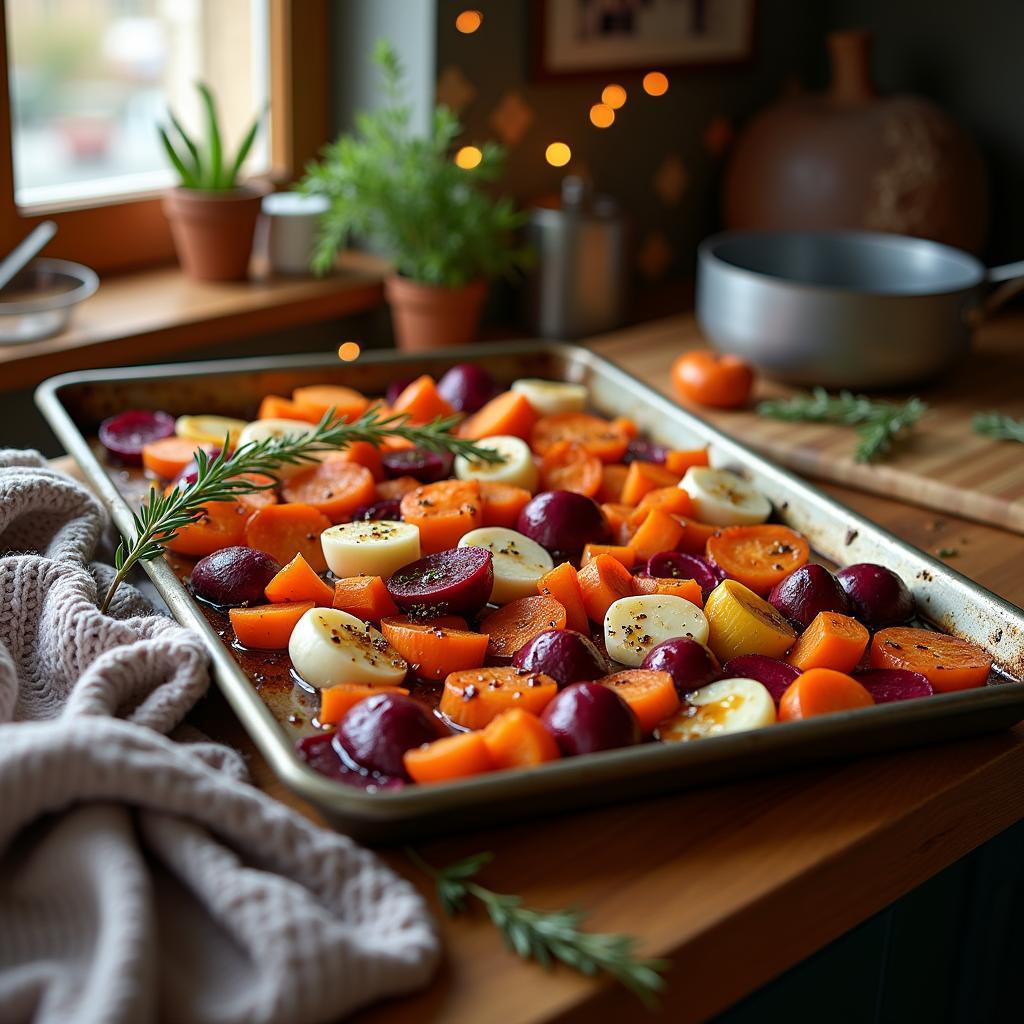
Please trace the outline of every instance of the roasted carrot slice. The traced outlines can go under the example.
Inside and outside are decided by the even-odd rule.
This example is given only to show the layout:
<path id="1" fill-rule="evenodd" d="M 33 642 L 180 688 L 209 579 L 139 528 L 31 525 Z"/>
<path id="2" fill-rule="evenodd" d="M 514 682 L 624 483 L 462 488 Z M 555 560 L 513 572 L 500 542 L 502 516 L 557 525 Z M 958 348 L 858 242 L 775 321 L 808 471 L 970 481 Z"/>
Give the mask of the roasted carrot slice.
<path id="1" fill-rule="evenodd" d="M 703 449 L 681 450 L 671 450 L 667 453 L 664 465 L 666 470 L 678 474 L 680 478 L 685 474 L 686 470 L 692 466 L 705 466 L 709 465 L 708 449 Z"/>
<path id="2" fill-rule="evenodd" d="M 615 545 L 592 543 L 587 543 L 584 547 L 581 558 L 581 566 L 585 566 L 599 555 L 606 555 L 616 559 L 626 568 L 631 569 L 637 562 L 637 552 L 629 545 Z"/>
<path id="3" fill-rule="evenodd" d="M 161 479 L 169 481 L 177 477 L 193 460 L 196 449 L 200 446 L 193 440 L 172 436 L 147 443 L 142 447 L 142 464 L 148 471 Z"/>
<path id="4" fill-rule="evenodd" d="M 633 711 L 643 733 L 649 733 L 679 708 L 680 700 L 672 677 L 668 672 L 640 669 L 630 669 L 606 676 L 596 681 L 617 693 Z"/>
<path id="5" fill-rule="evenodd" d="M 675 516 L 686 529 L 682 539 L 677 546 L 679 551 L 702 556 L 706 555 L 707 543 L 711 538 L 723 528 L 710 524 L 704 524 L 685 516 Z"/>
<path id="6" fill-rule="evenodd" d="M 285 397 L 274 395 L 266 395 L 261 402 L 258 413 L 258 419 L 273 419 L 280 418 L 303 421 L 315 424 L 319 422 L 321 418 L 316 409 L 305 406 Z"/>
<path id="7" fill-rule="evenodd" d="M 243 646 L 256 649 L 283 650 L 287 648 L 292 631 L 301 617 L 315 605 L 312 601 L 233 608 L 229 609 L 229 618 L 237 639 Z"/>
<path id="8" fill-rule="evenodd" d="M 881 630 L 874 636 L 870 651 L 870 661 L 873 668 L 902 669 L 923 673 L 938 693 L 978 687 L 985 685 L 994 659 L 983 647 L 960 638 L 923 629 L 907 627 L 892 627 Z"/>
<path id="9" fill-rule="evenodd" d="M 541 465 L 541 480 L 544 490 L 562 490 L 573 491 L 592 498 L 598 494 L 602 480 L 602 465 L 599 459 L 592 455 L 583 446 L 571 441 L 561 441 L 552 446 L 543 457 Z"/>
<path id="10" fill-rule="evenodd" d="M 529 441 L 532 428 L 537 419 L 537 414 L 523 394 L 513 391 L 507 391 L 494 398 L 460 425 L 458 432 L 461 437 L 476 440 L 499 435 L 511 435 Z"/>
<path id="11" fill-rule="evenodd" d="M 652 509 L 657 508 L 669 514 L 686 517 L 692 515 L 692 501 L 688 493 L 676 485 L 656 488 L 647 492 L 629 516 L 629 520 L 633 525 L 638 526 L 642 523 Z"/>
<path id="12" fill-rule="evenodd" d="M 825 668 L 815 668 L 803 673 L 787 688 L 780 701 L 778 717 L 780 721 L 794 720 L 874 705 L 874 701 L 869 692 L 848 674 Z"/>
<path id="13" fill-rule="evenodd" d="M 602 481 L 596 498 L 601 502 L 620 503 L 622 490 L 628 471 L 628 466 L 620 463 L 613 463 L 609 464 L 602 464 Z"/>
<path id="14" fill-rule="evenodd" d="M 602 418 L 583 413 L 564 413 L 558 415 L 543 417 L 537 421 L 532 430 L 532 448 L 543 457 L 556 444 L 563 441 L 575 442 L 604 463 L 619 463 L 627 449 L 629 437 L 622 427 Z"/>
<path id="15" fill-rule="evenodd" d="M 637 528 L 630 541 L 630 545 L 635 551 L 638 558 L 642 560 L 648 559 L 655 554 L 665 551 L 674 551 L 685 535 L 685 528 L 671 515 L 659 508 L 653 508 Z"/>
<path id="16" fill-rule="evenodd" d="M 331 607 L 334 599 L 334 591 L 309 565 L 301 554 L 296 554 L 293 560 L 284 566 L 265 588 L 266 599 L 272 603 L 310 601 L 319 606 Z"/>
<path id="17" fill-rule="evenodd" d="M 815 668 L 827 668 L 847 673 L 853 670 L 861 660 L 869 641 L 869 631 L 853 617 L 834 612 L 824 611 L 817 614 L 799 638 L 785 660 L 803 671 Z"/>
<path id="18" fill-rule="evenodd" d="M 379 448 L 365 441 L 352 441 L 348 447 L 338 452 L 330 454 L 324 461 L 337 461 L 353 463 L 363 466 L 370 471 L 375 482 L 379 483 L 384 481 L 386 476 Z"/>
<path id="19" fill-rule="evenodd" d="M 334 607 L 364 620 L 379 622 L 385 617 L 397 615 L 398 610 L 380 576 L 359 576 L 336 580 L 335 584 L 332 603 Z"/>
<path id="20" fill-rule="evenodd" d="M 333 410 L 333 418 L 348 421 L 356 419 L 369 407 L 370 402 L 366 397 L 356 390 L 341 385 L 310 385 L 294 389 L 292 393 L 293 402 L 315 414 L 318 422 L 328 411 Z"/>
<path id="21" fill-rule="evenodd" d="M 576 569 L 567 561 L 555 567 L 541 578 L 538 583 L 539 595 L 552 597 L 566 609 L 566 627 L 587 634 L 589 625 Z"/>
<path id="22" fill-rule="evenodd" d="M 496 769 L 530 767 L 560 758 L 560 750 L 554 738 L 536 715 L 521 708 L 512 708 L 494 717 L 480 733 L 485 741 L 492 763 Z"/>
<path id="23" fill-rule="evenodd" d="M 634 594 L 633 576 L 617 559 L 605 554 L 599 554 L 579 571 L 578 576 L 586 612 L 589 618 L 596 622 L 602 622 L 609 607 L 616 600 Z"/>
<path id="24" fill-rule="evenodd" d="M 317 718 L 321 724 L 337 724 L 353 706 L 368 697 L 384 692 L 398 693 L 408 696 L 409 690 L 402 687 L 383 685 L 378 686 L 360 683 L 343 683 L 320 690 L 321 705 Z"/>
<path id="25" fill-rule="evenodd" d="M 419 424 L 427 423 L 439 417 L 447 417 L 453 415 L 454 409 L 438 392 L 434 379 L 428 375 L 422 375 L 405 387 L 392 406 L 392 412 L 406 414 L 411 422 Z"/>
<path id="26" fill-rule="evenodd" d="M 529 502 L 532 496 L 530 492 L 524 488 L 502 483 L 486 481 L 480 481 L 480 487 L 483 503 L 483 526 L 500 526 L 513 528 L 523 507 Z"/>
<path id="27" fill-rule="evenodd" d="M 633 507 L 619 503 L 607 502 L 602 504 L 601 508 L 610 527 L 613 536 L 617 538 L 621 535 L 623 528 L 629 526 L 630 515 L 634 512 Z"/>
<path id="28" fill-rule="evenodd" d="M 701 587 L 695 580 L 689 579 L 654 577 L 640 575 L 634 577 L 634 586 L 636 594 L 663 594 L 673 596 L 677 596 L 689 601 L 699 607 L 703 607 L 703 597 Z"/>
<path id="29" fill-rule="evenodd" d="M 420 482 L 411 476 L 403 476 L 395 479 L 381 481 L 376 484 L 375 491 L 375 499 L 379 501 L 384 500 L 400 500 L 406 494 L 420 486 Z"/>
<path id="30" fill-rule="evenodd" d="M 403 520 L 419 527 L 421 551 L 425 555 L 453 548 L 466 533 L 483 525 L 482 493 L 478 481 L 447 480 L 420 486 L 401 498 L 401 512 Z"/>
<path id="31" fill-rule="evenodd" d="M 453 672 L 482 666 L 486 657 L 489 637 L 481 633 L 434 624 L 423 624 L 410 621 L 406 618 L 395 616 L 381 619 L 381 630 L 384 636 L 409 664 L 415 674 L 424 679 L 443 680 Z"/>
<path id="32" fill-rule="evenodd" d="M 249 480 L 260 485 L 268 485 L 259 490 L 238 496 L 237 501 L 249 511 L 253 512 L 271 505 L 277 504 L 279 499 L 276 490 L 277 483 L 275 479 L 267 475 L 255 473 L 243 473 L 237 478 Z"/>
<path id="33" fill-rule="evenodd" d="M 346 521 L 359 506 L 371 503 L 375 497 L 375 482 L 370 469 L 356 463 L 337 460 L 328 460 L 308 467 L 286 480 L 282 486 L 282 496 L 286 502 L 304 504 L 313 508 L 335 523 Z"/>
<path id="34" fill-rule="evenodd" d="M 508 666 L 480 668 L 453 673 L 446 678 L 439 708 L 451 721 L 468 729 L 482 729 L 501 713 L 517 707 L 538 715 L 557 692 L 557 682 L 549 676 Z"/>
<path id="35" fill-rule="evenodd" d="M 635 421 L 627 417 L 620 416 L 612 420 L 613 425 L 624 432 L 631 440 L 637 438 L 639 434 L 639 429 Z"/>
<path id="36" fill-rule="evenodd" d="M 251 515 L 250 509 L 234 501 L 210 502 L 205 505 L 203 514 L 194 522 L 179 528 L 174 539 L 166 542 L 165 546 L 176 553 L 193 557 L 202 557 L 224 548 L 245 543 L 247 518 Z"/>
<path id="37" fill-rule="evenodd" d="M 680 477 L 658 464 L 637 460 L 631 463 L 625 479 L 619 500 L 625 504 L 636 506 L 646 494 L 655 489 L 674 487 L 678 484 Z"/>
<path id="38" fill-rule="evenodd" d="M 490 639 L 490 653 L 498 657 L 510 657 L 536 635 L 547 630 L 565 628 L 567 620 L 566 608 L 552 597 L 538 595 L 516 599 L 484 617 L 479 624 L 480 632 L 488 635 Z"/>
<path id="39" fill-rule="evenodd" d="M 445 737 L 406 751 L 403 757 L 404 766 L 410 777 L 417 783 L 424 784 L 448 781 L 453 779 L 469 777 L 493 770 L 488 748 L 481 734 L 477 732 L 468 732 Z"/>
<path id="40" fill-rule="evenodd" d="M 250 517 L 245 526 L 245 543 L 271 555 L 283 564 L 290 562 L 297 554 L 301 554 L 314 572 L 321 573 L 327 570 L 320 542 L 320 534 L 331 526 L 330 520 L 315 508 L 302 503 L 282 503 L 258 511 Z"/>
<path id="41" fill-rule="evenodd" d="M 808 543 L 800 534 L 789 528 L 774 524 L 721 528 L 707 540 L 706 553 L 728 576 L 741 582 L 759 595 L 765 596 L 775 584 L 808 561 L 810 550 Z"/>

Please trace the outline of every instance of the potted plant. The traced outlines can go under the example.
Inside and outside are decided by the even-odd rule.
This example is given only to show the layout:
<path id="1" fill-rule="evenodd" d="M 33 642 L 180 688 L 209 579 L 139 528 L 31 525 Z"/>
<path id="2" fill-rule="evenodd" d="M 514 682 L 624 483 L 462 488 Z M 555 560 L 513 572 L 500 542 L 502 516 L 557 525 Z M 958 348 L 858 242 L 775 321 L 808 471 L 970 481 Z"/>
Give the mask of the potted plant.
<path id="1" fill-rule="evenodd" d="M 411 109 L 405 99 L 402 67 L 391 44 L 380 41 L 373 56 L 381 71 L 388 103 L 383 109 L 359 115 L 354 134 L 344 135 L 324 149 L 321 161 L 310 165 L 302 186 L 305 191 L 325 195 L 331 204 L 323 217 L 312 269 L 321 274 L 332 268 L 338 251 L 354 236 L 371 242 L 393 261 L 395 271 L 385 283 L 399 347 L 414 352 L 470 342 L 475 338 L 489 280 L 523 263 L 525 252 L 513 246 L 513 232 L 523 221 L 510 198 L 494 198 L 481 186 L 498 178 L 505 152 L 494 142 L 481 146 L 479 164 L 467 170 L 456 165 L 450 149 L 462 129 L 456 115 L 444 105 L 434 109 L 429 133 L 419 137 L 410 129 Z"/>
<path id="2" fill-rule="evenodd" d="M 170 127 L 158 129 L 163 147 L 180 180 L 180 185 L 167 193 L 164 200 L 164 211 L 169 220 L 179 260 L 186 274 L 199 280 L 216 281 L 242 280 L 247 276 L 255 229 L 264 190 L 238 183 L 239 173 L 256 137 L 262 117 L 256 117 L 231 161 L 225 158 L 218 116 L 212 94 L 205 84 L 197 83 L 205 114 L 206 139 L 197 142 L 185 130 L 173 112 L 168 112 Z"/>

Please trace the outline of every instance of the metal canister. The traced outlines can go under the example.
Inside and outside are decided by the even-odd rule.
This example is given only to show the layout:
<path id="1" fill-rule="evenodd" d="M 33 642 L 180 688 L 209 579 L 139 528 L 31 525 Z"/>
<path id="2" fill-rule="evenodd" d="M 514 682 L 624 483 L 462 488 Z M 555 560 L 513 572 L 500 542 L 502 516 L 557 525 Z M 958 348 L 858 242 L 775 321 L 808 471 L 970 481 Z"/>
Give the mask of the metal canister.
<path id="1" fill-rule="evenodd" d="M 531 210 L 526 234 L 536 256 L 527 291 L 530 327 L 543 338 L 570 339 L 611 330 L 621 325 L 625 315 L 627 274 L 626 257 L 626 224 L 615 202 L 610 197 L 592 194 L 582 179 L 571 176 L 563 179 L 560 203 L 548 206 L 538 205 Z"/>

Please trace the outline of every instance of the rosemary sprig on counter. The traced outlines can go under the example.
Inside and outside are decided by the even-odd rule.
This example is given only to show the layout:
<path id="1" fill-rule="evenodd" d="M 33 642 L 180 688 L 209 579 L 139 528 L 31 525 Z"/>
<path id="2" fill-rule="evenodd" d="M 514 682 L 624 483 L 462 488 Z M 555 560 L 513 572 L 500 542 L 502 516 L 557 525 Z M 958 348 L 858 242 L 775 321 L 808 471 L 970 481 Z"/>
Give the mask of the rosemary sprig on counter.
<path id="1" fill-rule="evenodd" d="M 141 508 L 133 514 L 133 536 L 122 539 L 115 554 L 115 574 L 99 606 L 105 612 L 118 588 L 136 564 L 155 559 L 182 528 L 201 518 L 208 503 L 232 500 L 274 485 L 239 477 L 243 474 L 273 475 L 281 466 L 316 462 L 318 453 L 346 448 L 355 441 L 365 441 L 376 446 L 389 437 L 400 437 L 437 454 L 446 452 L 489 463 L 503 461 L 497 450 L 451 434 L 458 417 L 437 418 L 426 425 L 412 425 L 405 414 L 384 414 L 379 406 L 372 406 L 355 421 L 334 421 L 332 408 L 308 434 L 288 435 L 249 442 L 230 453 L 227 439 L 220 453 L 212 458 L 201 447 L 196 450 L 197 475 L 194 482 L 184 487 L 176 486 L 163 495 L 153 486 Z"/>
<path id="2" fill-rule="evenodd" d="M 824 388 L 815 387 L 810 394 L 761 402 L 757 408 L 758 414 L 771 418 L 795 422 L 825 422 L 857 427 L 858 443 L 854 453 L 857 462 L 871 462 L 887 454 L 898 436 L 913 427 L 927 409 L 926 403 L 915 397 L 902 404 L 878 401 L 843 390 L 833 397 Z"/>
<path id="3" fill-rule="evenodd" d="M 480 901 L 510 950 L 522 958 L 535 961 L 547 968 L 557 961 L 588 976 L 604 973 L 615 979 L 635 994 L 649 1009 L 657 1006 L 657 995 L 664 985 L 663 973 L 669 965 L 665 960 L 639 958 L 636 952 L 636 938 L 623 934 L 586 932 L 580 929 L 586 914 L 575 908 L 547 911 L 524 907 L 519 896 L 496 893 L 471 879 L 494 858 L 491 852 L 480 853 L 440 869 L 432 867 L 412 849 L 406 849 L 408 857 L 435 882 L 438 898 L 445 913 L 450 916 L 463 912 L 470 897 Z"/>
<path id="4" fill-rule="evenodd" d="M 972 419 L 972 429 L 977 434 L 998 440 L 1009 440 L 1024 443 L 1024 419 L 1015 419 L 1007 415 L 996 412 L 976 413 Z"/>

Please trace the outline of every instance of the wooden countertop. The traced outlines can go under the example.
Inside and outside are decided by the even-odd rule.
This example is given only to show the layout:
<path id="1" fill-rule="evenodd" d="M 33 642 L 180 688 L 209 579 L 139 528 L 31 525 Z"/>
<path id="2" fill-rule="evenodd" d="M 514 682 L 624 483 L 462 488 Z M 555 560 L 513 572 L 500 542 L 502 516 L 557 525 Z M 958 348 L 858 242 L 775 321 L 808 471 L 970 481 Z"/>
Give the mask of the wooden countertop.
<path id="1" fill-rule="evenodd" d="M 422 845 L 419 852 L 438 865 L 486 849 L 497 855 L 481 879 L 493 889 L 520 894 L 528 904 L 552 908 L 574 903 L 589 911 L 591 928 L 638 935 L 644 953 L 673 961 L 659 1019 L 696 1022 L 721 1011 L 1024 816 L 1024 726 L 1013 732 L 725 785 L 665 798 L 484 831 Z M 509 954 L 484 916 L 475 913 L 441 922 L 447 959 L 432 986 L 419 995 L 371 1008 L 356 1019 L 377 1024 L 471 1024 L 498 1019 L 507 1024 L 648 1019 L 631 995 L 612 985 L 559 969 L 548 973 Z M 830 485 L 825 490 L 920 548 L 957 547 L 957 568 L 1018 605 L 1024 602 L 1024 538 L 983 526 Z M 218 693 L 210 693 L 193 718 L 211 737 L 247 751 L 256 784 L 317 820 L 317 813 L 287 792 L 271 775 Z M 663 378 L 677 349 L 663 321 L 632 332 L 636 345 L 645 345 L 642 375 L 652 384 Z M 385 851 L 386 859 L 427 893 L 430 887 L 398 852 Z M 592 345 L 598 352 L 617 344 L 611 339 Z"/>

